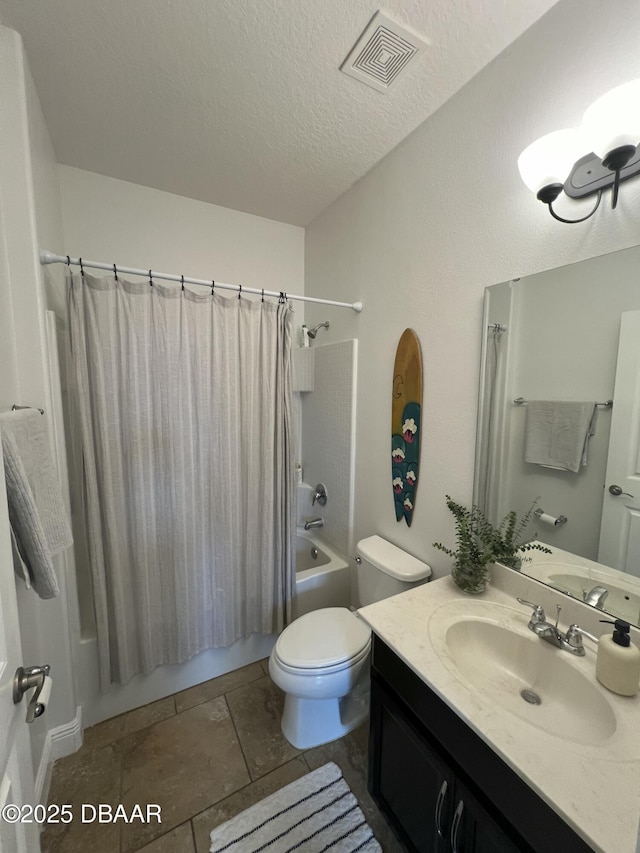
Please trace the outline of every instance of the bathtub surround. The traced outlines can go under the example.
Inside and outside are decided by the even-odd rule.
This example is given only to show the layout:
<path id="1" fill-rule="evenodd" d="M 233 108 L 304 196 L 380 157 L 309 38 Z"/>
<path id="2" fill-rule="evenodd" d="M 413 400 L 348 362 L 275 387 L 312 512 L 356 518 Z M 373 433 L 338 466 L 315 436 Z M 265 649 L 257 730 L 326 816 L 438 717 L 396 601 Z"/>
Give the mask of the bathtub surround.
<path id="1" fill-rule="evenodd" d="M 355 425 L 358 340 L 349 340 L 320 345 L 316 340 L 311 352 L 315 363 L 313 391 L 302 396 L 302 458 L 305 483 L 325 483 L 329 497 L 324 507 L 313 506 L 310 497 L 305 513 L 305 518 L 321 515 L 326 520 L 320 536 L 345 557 L 351 553 L 353 516 L 353 471 L 356 442 Z"/>
<path id="2" fill-rule="evenodd" d="M 280 630 L 290 618 L 294 584 L 294 500 L 290 358 L 292 315 L 289 305 L 192 292 L 177 285 L 138 283 L 73 273 L 69 280 L 69 314 L 75 382 L 74 406 L 80 424 L 84 461 L 85 507 L 98 636 L 101 689 L 163 664 L 182 663 L 207 648 L 227 646 L 254 633 L 270 634 Z"/>

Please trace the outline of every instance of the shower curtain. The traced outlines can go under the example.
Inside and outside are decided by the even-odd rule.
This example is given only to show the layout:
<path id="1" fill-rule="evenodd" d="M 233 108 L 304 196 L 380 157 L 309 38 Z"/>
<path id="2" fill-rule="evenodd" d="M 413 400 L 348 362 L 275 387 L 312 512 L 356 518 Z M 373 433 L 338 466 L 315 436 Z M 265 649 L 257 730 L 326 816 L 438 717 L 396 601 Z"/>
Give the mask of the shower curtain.
<path id="1" fill-rule="evenodd" d="M 484 381 L 481 390 L 481 407 L 482 415 L 478 430 L 481 440 L 478 448 L 474 489 L 474 503 L 480 506 L 488 519 L 495 524 L 499 523 L 500 496 L 498 486 L 500 479 L 500 467 L 502 463 L 503 434 L 500 416 L 504 403 L 506 375 L 504 371 L 502 337 L 505 329 L 499 324 L 492 324 L 487 329 L 487 337 L 485 350 Z"/>
<path id="2" fill-rule="evenodd" d="M 294 542 L 293 429 L 290 368 L 292 314 L 289 305 L 195 292 L 178 286 L 143 283 L 70 274 L 68 295 L 76 411 L 83 448 L 84 498 L 97 629 L 101 689 L 163 664 L 183 662 L 204 649 L 228 645 L 254 632 L 271 633 L 280 630 L 289 618 L 294 586 Z"/>

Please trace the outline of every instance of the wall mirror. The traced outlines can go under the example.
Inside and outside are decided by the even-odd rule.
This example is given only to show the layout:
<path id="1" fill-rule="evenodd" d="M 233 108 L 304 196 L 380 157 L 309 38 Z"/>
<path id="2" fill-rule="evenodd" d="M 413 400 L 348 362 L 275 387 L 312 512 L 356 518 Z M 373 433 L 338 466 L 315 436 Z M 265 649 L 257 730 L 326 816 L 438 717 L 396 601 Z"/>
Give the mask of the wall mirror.
<path id="1" fill-rule="evenodd" d="M 474 491 L 474 500 L 495 524 L 512 508 L 522 515 L 538 497 L 538 508 L 545 516 L 534 515 L 528 533 L 552 549 L 551 555 L 530 551 L 520 571 L 640 627 L 640 246 L 486 288 L 485 295 L 484 330 Z M 533 401 L 583 401 L 597 403 L 593 435 L 588 441 L 586 461 L 576 473 L 524 461 L 528 404 Z"/>

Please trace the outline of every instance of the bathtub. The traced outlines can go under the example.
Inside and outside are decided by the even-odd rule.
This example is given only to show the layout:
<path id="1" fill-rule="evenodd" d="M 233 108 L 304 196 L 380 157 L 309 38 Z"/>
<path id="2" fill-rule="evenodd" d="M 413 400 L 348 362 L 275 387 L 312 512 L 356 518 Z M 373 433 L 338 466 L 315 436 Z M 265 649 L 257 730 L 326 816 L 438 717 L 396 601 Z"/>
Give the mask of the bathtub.
<path id="1" fill-rule="evenodd" d="M 349 607 L 351 602 L 350 589 L 350 570 L 348 562 L 316 535 L 298 527 L 296 546 L 296 600 L 294 606 L 294 614 L 296 618 L 305 613 L 325 607 L 336 606 Z"/>

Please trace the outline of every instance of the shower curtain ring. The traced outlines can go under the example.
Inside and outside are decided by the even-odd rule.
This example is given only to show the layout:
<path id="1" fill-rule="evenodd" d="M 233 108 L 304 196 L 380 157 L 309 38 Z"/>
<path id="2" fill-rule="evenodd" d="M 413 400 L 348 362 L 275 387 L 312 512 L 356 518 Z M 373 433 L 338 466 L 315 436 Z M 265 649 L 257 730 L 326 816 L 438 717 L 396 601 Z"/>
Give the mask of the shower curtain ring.
<path id="1" fill-rule="evenodd" d="M 215 282 L 216 281 L 212 280 L 212 284 L 211 293 L 212 297 L 214 294 Z"/>
<path id="2" fill-rule="evenodd" d="M 149 283 L 152 288 L 153 285 L 152 275 L 152 271 L 150 268 L 148 272 L 149 278 Z"/>
<path id="3" fill-rule="evenodd" d="M 184 277 L 185 276 L 181 275 L 181 288 L 183 292 L 185 290 L 184 281 Z"/>
<path id="4" fill-rule="evenodd" d="M 117 283 L 118 279 L 118 278 L 116 265 L 114 262 L 113 266 L 114 278 Z"/>
<path id="5" fill-rule="evenodd" d="M 264 304 L 264 288 L 262 288 L 262 296 L 261 300 Z"/>
<path id="6" fill-rule="evenodd" d="M 82 260 L 81 256 L 79 259 L 79 263 L 81 274 L 84 278 L 84 269 L 82 261 Z"/>
<path id="7" fill-rule="evenodd" d="M 70 261 L 70 257 L 67 253 L 66 259 L 67 257 L 67 265 L 69 268 L 71 263 Z"/>
<path id="8" fill-rule="evenodd" d="M 242 285 L 239 285 L 238 299 L 242 298 L 241 297 L 242 289 Z"/>

